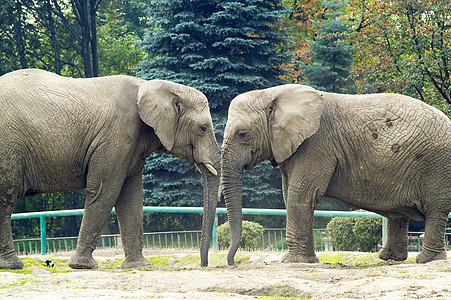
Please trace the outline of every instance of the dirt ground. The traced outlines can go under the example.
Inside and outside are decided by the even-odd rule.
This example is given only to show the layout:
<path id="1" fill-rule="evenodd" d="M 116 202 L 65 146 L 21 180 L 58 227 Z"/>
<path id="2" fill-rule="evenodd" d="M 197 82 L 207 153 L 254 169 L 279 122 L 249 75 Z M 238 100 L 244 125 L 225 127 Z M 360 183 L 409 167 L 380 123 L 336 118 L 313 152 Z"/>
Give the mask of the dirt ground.
<path id="1" fill-rule="evenodd" d="M 412 261 L 398 262 L 385 262 L 378 259 L 376 254 L 332 252 L 317 253 L 321 262 L 317 264 L 284 264 L 279 262 L 283 253 L 259 252 L 239 252 L 237 258 L 239 266 L 235 268 L 226 267 L 226 252 L 210 252 L 210 266 L 206 268 L 199 268 L 198 252 L 179 252 L 171 251 L 144 253 L 153 263 L 152 267 L 135 270 L 122 270 L 117 267 L 121 259 L 121 254 L 95 251 L 95 257 L 99 264 L 99 268 L 95 270 L 72 270 L 67 267 L 67 257 L 59 256 L 36 256 L 32 259 L 43 266 L 31 266 L 26 264 L 25 273 L 9 271 L 0 272 L 0 299 L 137 299 L 155 298 L 160 299 L 266 299 L 278 300 L 283 299 L 451 299 L 451 259 L 424 264 L 417 264 Z M 58 266 L 51 270 L 43 264 L 46 259 L 53 259 Z M 410 259 L 418 253 L 410 253 Z M 65 267 L 57 272 L 57 267 Z M 447 256 L 451 258 L 451 251 Z"/>

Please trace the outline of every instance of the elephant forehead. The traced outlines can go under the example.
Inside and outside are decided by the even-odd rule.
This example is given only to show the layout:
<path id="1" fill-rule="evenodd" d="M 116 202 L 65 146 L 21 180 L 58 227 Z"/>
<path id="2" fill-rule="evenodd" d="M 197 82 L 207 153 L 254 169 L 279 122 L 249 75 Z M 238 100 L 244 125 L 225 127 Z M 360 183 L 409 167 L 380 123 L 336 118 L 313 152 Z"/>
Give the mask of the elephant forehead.
<path id="1" fill-rule="evenodd" d="M 230 104 L 229 111 L 229 117 L 232 117 L 240 115 L 249 116 L 249 114 L 255 113 L 263 110 L 261 98 L 263 96 L 262 91 L 251 91 L 246 93 L 239 95 L 232 100 Z"/>

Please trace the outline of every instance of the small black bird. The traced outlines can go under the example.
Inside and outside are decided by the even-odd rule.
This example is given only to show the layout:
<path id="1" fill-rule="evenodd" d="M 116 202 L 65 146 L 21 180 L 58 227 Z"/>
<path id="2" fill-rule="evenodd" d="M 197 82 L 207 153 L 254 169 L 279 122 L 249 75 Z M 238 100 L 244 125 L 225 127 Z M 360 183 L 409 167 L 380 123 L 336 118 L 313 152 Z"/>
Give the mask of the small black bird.
<path id="1" fill-rule="evenodd" d="M 54 262 L 50 260 L 46 260 L 45 263 L 47 267 L 54 267 Z"/>

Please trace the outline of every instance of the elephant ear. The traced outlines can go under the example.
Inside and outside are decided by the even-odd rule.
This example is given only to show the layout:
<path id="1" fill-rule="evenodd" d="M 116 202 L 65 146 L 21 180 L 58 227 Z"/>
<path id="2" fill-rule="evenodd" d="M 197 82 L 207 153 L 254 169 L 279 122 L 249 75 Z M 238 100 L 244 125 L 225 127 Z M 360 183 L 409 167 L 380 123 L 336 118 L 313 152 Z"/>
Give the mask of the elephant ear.
<path id="1" fill-rule="evenodd" d="M 323 98 L 320 92 L 310 87 L 301 85 L 291 84 L 276 87 L 274 88 L 273 100 L 271 109 L 270 126 L 272 133 L 272 149 L 275 161 L 279 163 L 284 161 L 294 153 L 304 140 L 312 136 L 319 128 L 323 105 Z"/>
<path id="2" fill-rule="evenodd" d="M 137 103 L 139 115 L 143 122 L 152 127 L 163 145 L 167 150 L 171 150 L 174 144 L 176 131 L 179 119 L 180 111 L 180 98 L 177 94 L 176 84 L 168 81 L 160 80 L 151 80 L 143 83 L 139 86 L 138 101 Z"/>

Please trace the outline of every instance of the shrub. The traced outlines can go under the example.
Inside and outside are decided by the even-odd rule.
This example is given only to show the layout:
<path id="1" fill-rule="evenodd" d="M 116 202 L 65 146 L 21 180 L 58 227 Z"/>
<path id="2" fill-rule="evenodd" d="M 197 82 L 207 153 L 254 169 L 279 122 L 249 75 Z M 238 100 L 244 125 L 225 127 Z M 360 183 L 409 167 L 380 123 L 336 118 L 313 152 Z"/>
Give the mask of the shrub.
<path id="1" fill-rule="evenodd" d="M 240 244 L 241 248 L 248 250 L 257 248 L 257 244 L 262 235 L 264 231 L 263 226 L 257 223 L 248 221 L 242 221 L 242 234 Z M 220 247 L 224 248 L 228 248 L 230 246 L 231 236 L 229 222 L 227 222 L 217 227 L 217 234 L 218 240 Z"/>
<path id="2" fill-rule="evenodd" d="M 373 251 L 378 244 L 381 243 L 382 223 L 381 218 L 363 217 L 335 217 L 328 223 L 327 228 L 334 249 L 340 251 L 362 251 L 369 252 Z"/>

